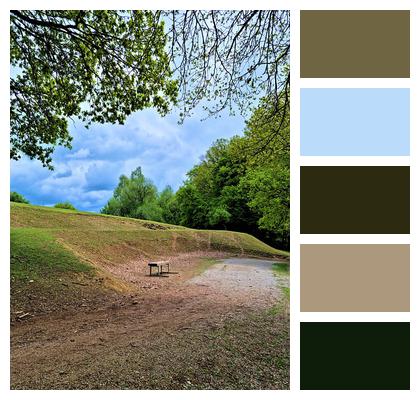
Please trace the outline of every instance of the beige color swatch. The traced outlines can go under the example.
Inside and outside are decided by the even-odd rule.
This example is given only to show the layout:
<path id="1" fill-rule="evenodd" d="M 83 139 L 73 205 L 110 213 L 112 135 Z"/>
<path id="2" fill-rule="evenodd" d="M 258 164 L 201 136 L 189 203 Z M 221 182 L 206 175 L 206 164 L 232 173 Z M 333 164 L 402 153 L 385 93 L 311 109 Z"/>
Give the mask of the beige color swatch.
<path id="1" fill-rule="evenodd" d="M 301 288 L 301 312 L 408 312 L 410 308 L 410 252 L 409 245 L 399 244 L 304 244 L 301 248 L 300 274 Z"/>

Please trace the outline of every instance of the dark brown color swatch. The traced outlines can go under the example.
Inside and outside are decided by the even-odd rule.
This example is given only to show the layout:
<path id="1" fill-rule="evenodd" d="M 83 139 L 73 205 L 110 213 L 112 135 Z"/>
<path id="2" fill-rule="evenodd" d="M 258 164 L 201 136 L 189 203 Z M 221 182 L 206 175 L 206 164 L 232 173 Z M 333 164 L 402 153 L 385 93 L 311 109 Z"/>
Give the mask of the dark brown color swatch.
<path id="1" fill-rule="evenodd" d="M 410 78 L 410 12 L 395 10 L 367 10 L 361 11 L 347 10 L 333 11 L 317 10 L 315 11 L 301 11 L 300 24 L 301 46 L 300 61 L 302 78 L 364 78 Z"/>
<path id="2" fill-rule="evenodd" d="M 410 234 L 410 171 L 408 166 L 303 166 L 300 170 L 300 230 L 302 234 Z"/>
<path id="3" fill-rule="evenodd" d="M 406 244 L 302 244 L 300 250 L 300 275 L 301 289 L 301 312 L 410 312 L 410 247 Z"/>

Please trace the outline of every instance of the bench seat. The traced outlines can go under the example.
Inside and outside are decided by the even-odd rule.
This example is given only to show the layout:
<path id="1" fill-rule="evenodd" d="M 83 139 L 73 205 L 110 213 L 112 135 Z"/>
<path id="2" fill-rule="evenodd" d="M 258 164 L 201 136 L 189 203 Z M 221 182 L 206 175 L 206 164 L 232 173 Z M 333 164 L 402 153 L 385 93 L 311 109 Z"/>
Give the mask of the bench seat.
<path id="1" fill-rule="evenodd" d="M 148 264 L 150 271 L 150 276 L 152 276 L 152 268 L 157 268 L 157 274 L 154 275 L 160 275 L 165 273 L 169 273 L 169 261 L 149 261 Z M 163 271 L 163 267 L 167 267 L 167 271 Z"/>

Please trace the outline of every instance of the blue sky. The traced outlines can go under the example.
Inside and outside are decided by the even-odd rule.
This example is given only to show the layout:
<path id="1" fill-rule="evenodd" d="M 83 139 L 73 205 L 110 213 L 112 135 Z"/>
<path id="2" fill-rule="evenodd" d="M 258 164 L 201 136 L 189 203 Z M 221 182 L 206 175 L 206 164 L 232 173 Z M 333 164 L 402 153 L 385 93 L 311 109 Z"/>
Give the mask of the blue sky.
<path id="1" fill-rule="evenodd" d="M 54 171 L 49 171 L 38 162 L 24 157 L 20 160 L 11 162 L 11 190 L 21 193 L 33 204 L 50 206 L 61 201 L 69 201 L 78 209 L 88 211 L 99 211 L 111 196 L 121 174 L 127 175 L 138 166 L 141 166 L 145 176 L 151 179 L 161 191 L 167 184 L 176 190 L 182 183 L 191 168 L 200 161 L 200 156 L 204 155 L 208 147 L 218 138 L 228 138 L 236 134 L 241 134 L 244 127 L 244 119 L 239 116 L 231 117 L 226 113 L 220 118 L 201 121 L 203 115 L 197 115 L 189 118 L 182 125 L 178 125 L 178 116 L 176 112 L 162 118 L 155 110 L 144 110 L 130 115 L 124 125 L 98 124 L 92 125 L 87 131 L 82 125 L 70 123 L 69 130 L 73 137 L 73 149 L 56 148 L 53 158 Z"/>
<path id="2" fill-rule="evenodd" d="M 406 88 L 303 88 L 301 92 L 301 155 L 308 156 L 408 156 L 410 148 L 410 91 Z"/>

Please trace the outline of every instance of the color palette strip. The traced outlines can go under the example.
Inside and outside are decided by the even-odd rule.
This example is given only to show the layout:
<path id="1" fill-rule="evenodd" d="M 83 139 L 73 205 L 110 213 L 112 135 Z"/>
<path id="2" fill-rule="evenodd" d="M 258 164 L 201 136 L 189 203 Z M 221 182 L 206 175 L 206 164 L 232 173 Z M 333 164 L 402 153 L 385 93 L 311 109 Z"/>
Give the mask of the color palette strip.
<path id="1" fill-rule="evenodd" d="M 309 167 L 310 157 L 300 169 L 300 233 L 317 235 L 316 243 L 300 245 L 300 312 L 311 312 L 311 318 L 320 322 L 300 322 L 300 389 L 410 389 L 410 322 L 322 322 L 320 313 L 342 313 L 341 320 L 349 312 L 355 313 L 378 312 L 389 320 L 388 312 L 408 313 L 410 309 L 410 244 L 382 244 L 371 244 L 365 235 L 372 235 L 373 243 L 379 243 L 383 234 L 399 236 L 410 234 L 410 166 L 397 166 L 400 161 L 387 162 L 387 157 L 410 156 L 410 88 L 398 88 L 384 80 L 384 88 L 378 88 L 376 80 L 354 78 L 410 78 L 410 10 L 301 10 L 300 27 L 300 78 L 352 78 L 331 80 L 326 88 L 300 88 L 300 156 L 318 157 L 316 165 Z M 359 244 L 325 242 L 325 234 L 354 235 Z M 369 166 L 360 166 L 360 156 L 369 157 Z M 345 157 L 336 165 L 330 165 L 331 157 Z M 375 166 L 378 155 L 384 157 L 381 166 Z M 324 159 L 329 166 L 319 166 Z M 374 80 L 373 89 L 367 85 Z"/>
<path id="2" fill-rule="evenodd" d="M 368 88 L 346 89 L 335 88 L 331 89 L 301 89 L 301 155 L 306 156 L 408 156 L 410 144 L 410 94 L 409 89 L 383 88 L 376 89 Z"/>
<path id="3" fill-rule="evenodd" d="M 300 339 L 301 369 L 300 373 L 301 389 L 348 390 L 352 389 L 363 390 L 408 390 L 410 386 L 410 324 L 405 322 L 367 322 L 303 322 L 300 327 Z"/>
<path id="4" fill-rule="evenodd" d="M 301 273 L 300 278 L 300 297 L 301 311 L 306 312 L 406 312 L 410 311 L 410 246 L 405 244 L 302 244 L 300 250 Z"/>
<path id="5" fill-rule="evenodd" d="M 408 166 L 330 166 L 326 167 L 312 166 L 302 166 L 300 172 L 300 189 L 301 233 L 308 234 L 408 234 L 410 230 L 410 171 Z"/>
<path id="6" fill-rule="evenodd" d="M 403 10 L 373 10 L 365 11 L 353 10 L 340 11 L 311 10 L 301 12 L 300 24 L 301 28 L 300 37 L 300 61 L 302 78 L 406 78 L 410 76 L 410 12 Z"/>

